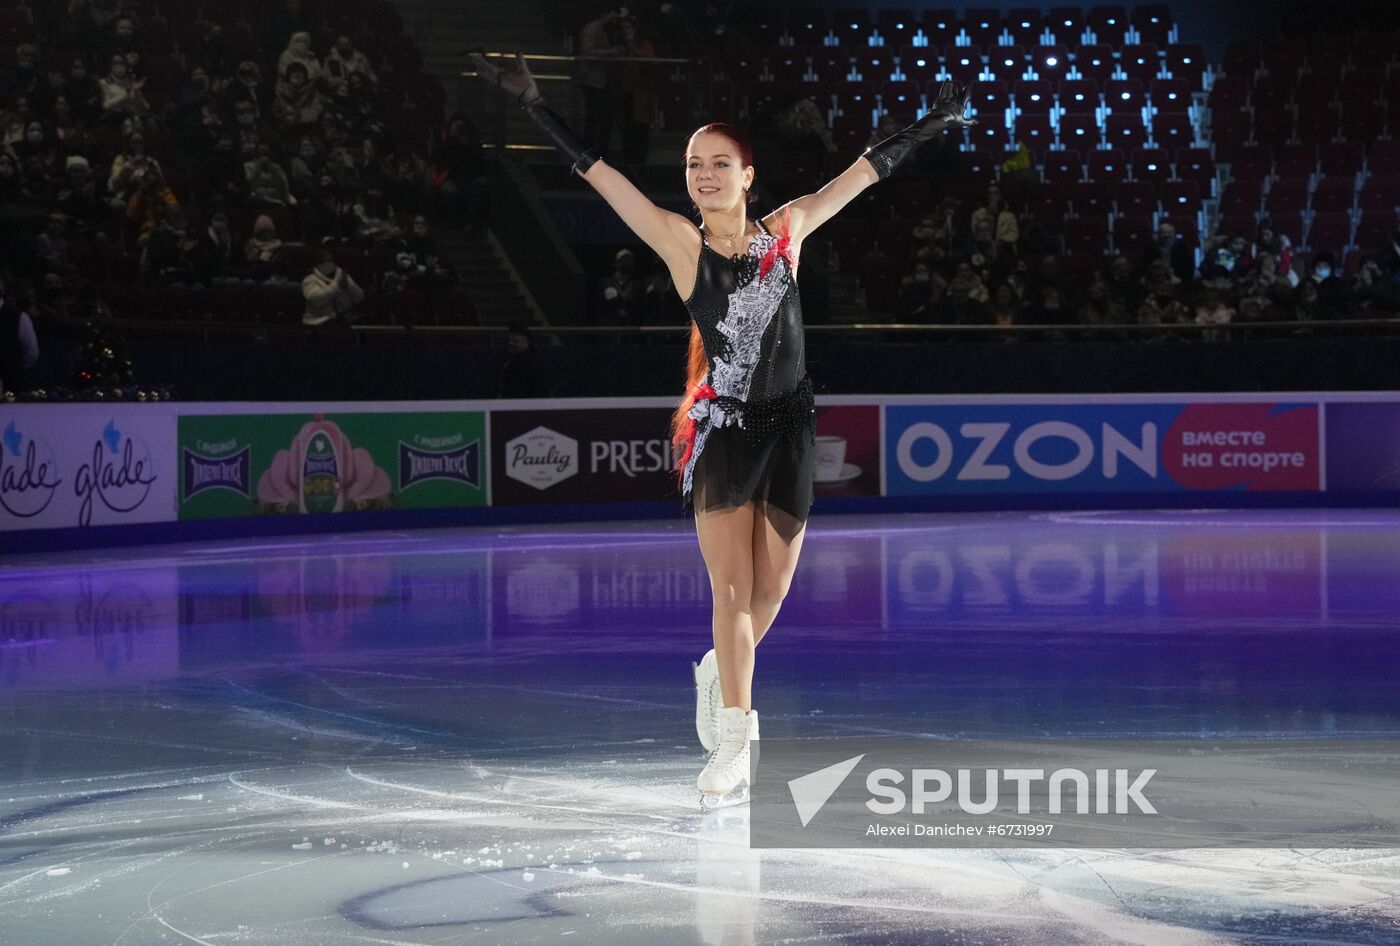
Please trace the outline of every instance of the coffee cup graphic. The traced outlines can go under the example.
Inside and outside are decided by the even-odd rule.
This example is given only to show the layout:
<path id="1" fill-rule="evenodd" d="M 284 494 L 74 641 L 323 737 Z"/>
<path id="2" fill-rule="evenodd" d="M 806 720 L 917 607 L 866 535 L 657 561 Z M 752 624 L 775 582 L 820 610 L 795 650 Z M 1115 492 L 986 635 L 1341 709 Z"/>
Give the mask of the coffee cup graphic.
<path id="1" fill-rule="evenodd" d="M 843 436 L 826 435 L 816 437 L 815 446 L 815 480 L 821 482 L 832 482 L 842 479 L 847 442 Z"/>

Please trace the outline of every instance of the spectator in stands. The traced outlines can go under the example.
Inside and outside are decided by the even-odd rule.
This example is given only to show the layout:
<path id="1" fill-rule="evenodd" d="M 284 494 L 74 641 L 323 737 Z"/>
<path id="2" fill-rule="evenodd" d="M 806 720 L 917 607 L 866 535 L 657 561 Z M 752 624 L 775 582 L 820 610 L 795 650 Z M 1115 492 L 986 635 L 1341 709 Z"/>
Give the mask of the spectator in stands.
<path id="1" fill-rule="evenodd" d="M 139 185 L 128 199 L 125 211 L 127 220 L 135 226 L 138 242 L 144 242 L 163 219 L 167 207 L 180 207 L 176 196 L 166 183 L 163 175 L 158 168 L 152 168 L 141 176 Z"/>
<path id="2" fill-rule="evenodd" d="M 372 86 L 377 85 L 378 79 L 367 57 L 356 48 L 351 38 L 347 35 L 342 35 L 337 38 L 334 46 L 324 62 L 323 70 L 327 81 L 332 87 L 343 84 L 348 86 L 351 74 L 359 74 Z"/>
<path id="3" fill-rule="evenodd" d="M 51 182 L 58 178 L 61 165 L 62 155 L 58 147 L 41 122 L 34 120 L 27 123 L 24 139 L 15 145 L 14 150 L 26 177 L 36 181 Z"/>
<path id="4" fill-rule="evenodd" d="M 1092 325 L 1110 325 L 1119 324 L 1125 321 L 1125 312 L 1131 311 L 1118 302 L 1110 290 L 1110 285 L 1097 275 L 1087 289 L 1086 300 L 1080 307 L 1077 315 L 1079 324 Z"/>
<path id="5" fill-rule="evenodd" d="M 206 160 L 199 175 L 194 178 L 194 186 L 201 202 L 210 205 L 220 205 L 228 207 L 241 207 L 247 196 L 247 180 L 243 161 L 236 150 L 234 139 L 229 133 L 220 133 L 212 153 Z"/>
<path id="6" fill-rule="evenodd" d="M 410 147 L 404 144 L 393 158 L 393 170 L 388 180 L 388 191 L 390 202 L 402 212 L 416 212 L 422 208 L 427 191 L 427 165 L 420 155 Z"/>
<path id="7" fill-rule="evenodd" d="M 109 73 L 100 80 L 102 119 L 110 123 L 119 124 L 128 117 L 142 116 L 149 112 L 149 105 L 142 92 L 145 84 L 145 78 L 135 78 L 125 57 L 120 55 L 111 57 Z"/>
<path id="8" fill-rule="evenodd" d="M 120 15 L 113 21 L 112 28 L 99 52 L 101 61 L 107 61 L 112 58 L 119 56 L 125 59 L 133 75 L 140 76 L 145 75 L 148 60 L 145 43 L 137 34 L 136 20 L 131 15 Z"/>
<path id="9" fill-rule="evenodd" d="M 627 62 L 619 69 L 620 91 L 619 109 L 621 122 L 623 158 L 627 163 L 640 165 L 646 163 L 650 133 L 659 116 L 658 72 L 656 66 L 641 62 Z M 620 20 L 620 33 L 628 59 L 654 59 L 657 54 L 651 40 L 640 32 L 635 18 L 629 17 Z"/>
<path id="10" fill-rule="evenodd" d="M 214 76 L 224 77 L 233 75 L 236 63 L 236 53 L 221 23 L 210 20 L 203 20 L 199 24 L 201 33 L 198 43 L 192 54 L 192 58 L 198 62 Z M 266 48 L 271 48 L 271 44 L 264 44 Z"/>
<path id="11" fill-rule="evenodd" d="M 627 10 L 608 3 L 603 5 L 596 17 L 584 25 L 580 33 L 578 46 L 580 59 L 577 75 L 585 100 L 585 114 L 583 139 L 605 152 L 609 149 L 619 93 L 613 64 L 597 60 L 621 57 L 627 52 L 620 34 L 619 23 Z"/>
<path id="12" fill-rule="evenodd" d="M 71 104 L 65 96 L 58 94 L 54 99 L 52 105 L 52 134 L 56 147 L 65 155 L 80 153 L 90 153 L 94 147 L 85 125 L 72 111 Z"/>
<path id="13" fill-rule="evenodd" d="M 164 173 L 158 160 L 147 155 L 145 133 L 137 132 L 128 137 L 125 150 L 114 158 L 107 183 L 107 189 L 117 207 L 125 207 L 131 196 L 140 186 L 146 175 L 153 173 Z"/>
<path id="14" fill-rule="evenodd" d="M 999 259 L 1003 245 L 994 238 L 992 221 L 986 217 L 973 220 L 970 242 L 968 260 L 983 282 L 993 281 L 993 275 L 999 273 Z"/>
<path id="15" fill-rule="evenodd" d="M 325 156 L 318 146 L 316 137 L 304 136 L 298 141 L 297 150 L 290 163 L 289 180 L 292 192 L 299 202 L 308 199 L 316 189 L 317 181 L 325 164 Z"/>
<path id="16" fill-rule="evenodd" d="M 424 215 L 418 214 L 413 219 L 410 231 L 404 241 L 404 249 L 413 255 L 416 264 L 424 269 L 430 289 L 449 288 L 457 283 L 457 275 L 451 266 L 439 253 L 435 238 L 431 235 L 429 223 Z"/>
<path id="17" fill-rule="evenodd" d="M 230 225 L 228 212 L 221 209 L 213 212 L 209 218 L 209 225 L 200 236 L 192 252 L 194 265 L 199 281 L 206 286 L 221 287 L 239 286 L 249 288 L 255 287 L 257 283 L 250 275 L 245 256 L 238 252 Z"/>
<path id="18" fill-rule="evenodd" d="M 597 316 L 599 325 L 639 325 L 645 322 L 645 314 L 643 310 L 644 288 L 641 280 L 635 276 L 635 256 L 631 250 L 624 248 L 616 252 L 611 273 L 599 282 L 597 294 Z"/>
<path id="19" fill-rule="evenodd" d="M 158 287 L 193 287 L 199 285 L 196 267 L 198 240 L 187 232 L 187 223 L 183 211 L 177 206 L 165 207 L 161 224 L 152 232 L 143 249 L 140 266 L 148 284 Z"/>
<path id="20" fill-rule="evenodd" d="M 323 104 L 315 86 L 311 83 L 305 65 L 299 62 L 294 62 L 289 65 L 277 87 L 278 123 L 280 131 L 286 136 L 298 136 L 313 132 L 319 126 L 323 109 Z"/>
<path id="21" fill-rule="evenodd" d="M 98 80 L 88 72 L 87 63 L 82 57 L 75 57 L 71 62 L 68 76 L 63 84 L 62 93 L 69 102 L 76 117 L 82 121 L 89 122 L 97 120 L 102 112 L 103 90 Z"/>
<path id="22" fill-rule="evenodd" d="M 261 70 L 257 63 L 251 60 L 239 62 L 233 81 L 224 92 L 225 99 L 233 108 L 240 134 L 255 130 L 266 121 L 274 105 L 275 91 L 264 82 Z M 285 72 L 285 66 L 278 73 Z"/>
<path id="23" fill-rule="evenodd" d="M 1054 255 L 1047 255 L 1042 258 L 1038 271 L 1028 281 L 1027 291 L 1023 297 L 1032 305 L 1038 305 L 1043 308 L 1046 289 L 1055 289 L 1057 301 L 1062 302 L 1070 314 L 1077 310 L 1077 294 L 1061 268 L 1058 257 Z"/>
<path id="24" fill-rule="evenodd" d="M 1235 317 L 1235 311 L 1227 303 L 1226 297 L 1219 291 L 1213 289 L 1204 292 L 1196 305 L 1194 321 L 1199 325 L 1223 326 L 1232 323 Z M 1214 331 L 1206 331 L 1201 333 L 1203 340 L 1210 341 L 1218 341 L 1228 337 L 1225 333 Z M 1240 242 L 1243 243 L 1243 238 L 1239 237 Z"/>
<path id="25" fill-rule="evenodd" d="M 994 182 L 987 185 L 985 199 L 982 205 L 972 212 L 970 223 L 975 229 L 980 220 L 991 228 L 996 242 L 1005 252 L 1014 253 L 1020 237 L 1020 228 L 1015 214 L 1006 204 L 1002 196 L 999 185 Z"/>
<path id="26" fill-rule="evenodd" d="M 987 304 L 990 295 L 985 285 L 968 262 L 960 262 L 956 267 L 953 277 L 948 284 L 938 321 L 944 324 L 967 325 L 983 325 L 991 323 L 990 310 Z"/>
<path id="27" fill-rule="evenodd" d="M 0 149 L 0 213 L 7 217 L 16 215 L 20 205 L 29 201 L 32 196 L 28 185 L 13 154 Z"/>
<path id="28" fill-rule="evenodd" d="M 436 203 L 440 198 L 446 210 L 463 212 L 470 229 L 474 230 L 484 227 L 486 220 L 486 201 L 487 181 L 480 137 L 476 127 L 464 113 L 456 112 L 449 117 L 447 131 L 435 139 L 430 160 L 429 181 L 431 195 Z"/>
<path id="29" fill-rule="evenodd" d="M 318 255 L 314 269 L 302 280 L 302 291 L 305 302 L 303 324 L 310 326 L 322 325 L 335 318 L 350 324 L 359 319 L 353 308 L 364 300 L 364 293 L 349 273 L 337 265 L 329 250 L 322 250 Z"/>
<path id="30" fill-rule="evenodd" d="M 13 281 L 12 275 L 7 272 L 0 275 L 0 391 L 20 391 L 26 388 L 26 373 L 38 362 L 39 346 L 33 323 L 17 292 L 13 298 L 7 290 Z"/>
<path id="31" fill-rule="evenodd" d="M 835 153 L 837 148 L 824 115 L 810 95 L 800 95 L 777 118 L 777 133 L 784 152 L 802 151 L 808 153 Z"/>
<path id="32" fill-rule="evenodd" d="M 1208 281 L 1228 281 L 1241 277 L 1253 262 L 1249 256 L 1247 242 L 1243 234 L 1235 233 L 1227 236 L 1217 235 L 1205 251 L 1201 268 L 1202 278 Z"/>
<path id="33" fill-rule="evenodd" d="M 250 277 L 260 284 L 268 284 L 280 281 L 279 266 L 283 251 L 283 243 L 278 234 L 275 223 L 270 215 L 262 214 L 257 217 L 254 223 L 252 236 L 244 244 L 244 255 L 250 270 Z"/>
<path id="34" fill-rule="evenodd" d="M 359 221 L 355 234 L 356 240 L 360 245 L 369 246 L 394 241 L 400 238 L 402 234 L 400 229 L 394 222 L 395 210 L 388 200 L 381 183 L 376 181 L 368 184 L 359 201 L 354 204 L 354 212 Z"/>
<path id="35" fill-rule="evenodd" d="M 16 48 L 14 64 L 0 83 L 0 97 L 31 96 L 42 92 L 47 85 L 41 65 L 41 60 L 38 47 L 30 43 L 23 43 Z"/>
<path id="36" fill-rule="evenodd" d="M 932 324 L 948 283 L 934 274 L 927 261 L 916 261 L 912 275 L 903 278 L 896 302 L 896 318 L 901 323 Z"/>
<path id="37" fill-rule="evenodd" d="M 288 67 L 294 62 L 302 64 L 310 81 L 317 83 L 321 82 L 324 76 L 324 71 L 312 48 L 312 41 L 310 32 L 301 31 L 291 34 L 286 47 L 279 57 L 277 64 L 277 73 L 284 76 Z"/>
<path id="38" fill-rule="evenodd" d="M 1135 312 L 1141 302 L 1141 289 L 1131 262 L 1127 257 L 1120 255 L 1112 258 L 1108 267 L 1107 279 L 1103 281 L 1107 293 L 1113 305 L 1121 312 Z"/>
<path id="39" fill-rule="evenodd" d="M 1038 180 L 1032 155 L 1024 141 L 1018 139 L 1015 143 L 1014 153 L 1001 163 L 1001 182 L 1027 183 Z"/>
<path id="40" fill-rule="evenodd" d="M 54 270 L 62 270 L 68 266 L 68 246 L 65 234 L 67 227 L 67 219 L 60 213 L 51 213 L 46 221 L 44 230 L 36 239 L 37 259 L 40 264 Z"/>
<path id="41" fill-rule="evenodd" d="M 1021 299 L 1017 294 L 1010 282 L 1003 281 L 992 290 L 991 308 L 994 324 L 1003 325 L 1018 324 L 1022 321 L 1024 306 Z"/>
<path id="42" fill-rule="evenodd" d="M 1060 288 L 1052 284 L 1043 284 L 1039 290 L 1036 302 L 1028 307 L 1026 313 L 1026 321 L 1030 324 L 1048 326 L 1063 326 L 1074 322 L 1076 310 L 1065 303 Z"/>
<path id="43" fill-rule="evenodd" d="M 296 201 L 291 192 L 287 174 L 273 158 L 271 148 L 264 143 L 258 146 L 256 159 L 244 165 L 244 171 L 248 184 L 248 204 L 253 207 L 284 207 L 294 205 Z"/>
<path id="44" fill-rule="evenodd" d="M 497 376 L 496 396 L 500 398 L 523 398 L 542 397 L 547 395 L 544 370 L 534 349 L 532 336 L 528 327 L 522 324 L 512 324 L 509 330 L 506 349 L 502 356 Z"/>
<path id="45" fill-rule="evenodd" d="M 1314 259 L 1309 280 L 1317 284 L 1317 299 L 1322 317 L 1332 319 L 1345 317 L 1348 310 L 1348 290 L 1338 270 L 1335 255 L 1329 251 L 1320 252 Z"/>
<path id="46" fill-rule="evenodd" d="M 1170 285 L 1166 280 L 1166 274 L 1160 272 L 1147 284 L 1149 289 L 1136 313 L 1137 324 L 1148 325 L 1167 325 L 1184 324 L 1190 321 L 1189 314 L 1185 306 L 1175 298 Z M 1153 266 L 1166 267 L 1159 262 Z"/>
<path id="47" fill-rule="evenodd" d="M 1144 245 L 1142 256 L 1142 264 L 1144 268 L 1159 260 L 1167 263 L 1174 274 L 1182 281 L 1190 281 L 1194 274 L 1194 263 L 1191 250 L 1184 241 L 1178 239 L 1175 228 L 1171 223 L 1163 221 L 1158 226 L 1155 240 Z"/>
<path id="48" fill-rule="evenodd" d="M 43 270 L 35 296 L 35 308 L 41 322 L 51 324 L 56 320 L 67 318 L 72 314 L 78 297 L 73 281 L 66 279 L 58 270 Z"/>
<path id="49" fill-rule="evenodd" d="M 88 160 L 80 155 L 71 155 L 66 159 L 64 180 L 57 187 L 54 198 L 54 208 L 73 222 L 75 236 L 86 238 L 99 238 L 106 239 L 109 235 L 100 231 L 100 227 L 108 216 L 109 208 Z"/>

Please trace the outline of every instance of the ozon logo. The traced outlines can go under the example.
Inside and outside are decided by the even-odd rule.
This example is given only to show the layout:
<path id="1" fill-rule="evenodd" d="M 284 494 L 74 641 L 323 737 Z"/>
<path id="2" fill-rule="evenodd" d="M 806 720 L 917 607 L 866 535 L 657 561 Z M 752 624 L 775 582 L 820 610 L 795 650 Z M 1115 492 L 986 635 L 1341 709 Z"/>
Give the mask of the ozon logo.
<path id="1" fill-rule="evenodd" d="M 1026 476 L 1045 481 L 1067 480 L 1084 472 L 1099 458 L 1104 479 L 1118 477 L 1121 462 L 1126 461 L 1154 479 L 1158 472 L 1158 436 L 1156 423 L 1143 422 L 1136 442 L 1107 423 L 1101 424 L 1097 439 L 1080 425 L 1062 421 L 1042 421 L 1026 427 L 1011 442 L 1011 453 L 1016 469 Z M 900 436 L 896 445 L 896 462 L 901 473 L 913 481 L 923 483 L 939 480 L 956 467 L 955 479 L 962 481 L 1000 481 L 1012 478 L 1012 466 L 991 460 L 993 454 L 1007 438 L 1013 425 L 1001 422 L 971 422 L 960 425 L 957 431 L 962 438 L 977 442 L 969 454 L 961 456 L 947 430 L 933 422 L 921 422 L 910 425 Z M 1037 459 L 1037 445 L 1046 441 L 1059 443 L 1054 447 L 1040 446 L 1041 456 L 1050 448 L 1062 454 L 1066 443 L 1069 447 L 1069 458 L 1053 462 Z M 933 460 L 927 460 L 926 442 L 935 447 Z"/>
<path id="2" fill-rule="evenodd" d="M 151 485 L 157 479 L 149 449 L 144 443 L 116 429 L 114 420 L 110 420 L 93 446 L 90 461 L 79 468 L 74 483 L 75 494 L 80 498 L 79 525 L 90 525 L 95 500 L 100 500 L 106 508 L 117 513 L 128 513 L 139 507 L 149 494 Z"/>

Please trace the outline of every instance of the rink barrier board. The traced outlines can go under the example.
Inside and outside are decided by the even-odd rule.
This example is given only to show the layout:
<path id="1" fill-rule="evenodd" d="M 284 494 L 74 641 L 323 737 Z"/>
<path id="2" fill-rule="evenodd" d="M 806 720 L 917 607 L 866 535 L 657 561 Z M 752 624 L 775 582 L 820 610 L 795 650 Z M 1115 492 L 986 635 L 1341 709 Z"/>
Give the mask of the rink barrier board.
<path id="1" fill-rule="evenodd" d="M 640 408 L 651 414 L 648 429 L 665 419 L 675 402 L 663 397 L 555 400 L 260 403 L 24 404 L 0 406 L 0 555 L 63 548 L 140 544 L 261 535 L 642 518 L 684 521 L 670 474 L 626 469 L 629 451 L 621 450 L 623 471 L 604 493 L 614 501 L 552 501 L 555 484 L 522 486 L 515 480 L 498 496 L 503 448 L 492 428 L 521 435 L 522 422 L 559 418 L 608 430 Z M 842 418 L 849 441 L 879 460 L 846 480 L 847 485 L 865 483 L 869 495 L 817 495 L 814 514 L 1007 509 L 1354 507 L 1394 505 L 1400 494 L 1400 392 L 1268 392 L 1236 394 L 916 396 L 818 396 L 819 418 Z M 1294 411 L 1315 409 L 1316 427 L 1285 431 L 1296 447 L 1302 434 L 1314 437 L 1315 484 L 1291 490 L 1283 480 L 1259 491 L 1179 488 L 1180 484 L 1155 484 L 1153 489 L 1054 486 L 1036 491 L 1019 470 L 998 483 L 922 492 L 890 479 L 891 418 L 949 418 L 948 410 L 963 408 L 986 424 L 1013 427 L 1035 415 L 1078 413 L 1082 424 L 1094 422 L 1096 408 L 1109 417 L 1150 416 L 1162 418 L 1213 405 L 1259 419 L 1261 406 L 1292 405 Z M 182 429 L 228 422 L 281 429 L 273 438 L 284 453 L 293 447 L 293 429 L 339 419 L 373 426 L 436 422 L 449 414 L 459 426 L 479 417 L 479 430 L 432 431 L 391 455 L 393 431 L 381 433 L 365 483 L 402 472 L 406 480 L 420 473 L 462 493 L 446 507 L 377 509 L 372 502 L 351 515 L 303 514 L 181 517 Z M 251 492 L 251 465 L 232 443 L 228 471 L 196 471 L 196 479 L 248 473 L 231 490 Z M 557 432 L 537 422 L 525 433 L 549 441 L 543 459 L 560 462 Z M 1122 470 L 1131 467 L 1132 431 L 1117 447 Z M 466 470 L 471 437 L 478 436 L 477 471 Z M 600 454 L 595 442 L 594 459 L 619 460 L 616 443 Z M 1074 445 L 1052 429 L 1046 442 Z M 342 449 L 359 457 L 360 445 L 346 440 Z M 1334 458 L 1345 458 L 1342 466 L 1328 474 Z M 1329 408 L 1336 434 L 1329 442 Z M 653 437 L 649 463 L 656 463 Z M 515 452 L 529 455 L 527 442 Z"/>

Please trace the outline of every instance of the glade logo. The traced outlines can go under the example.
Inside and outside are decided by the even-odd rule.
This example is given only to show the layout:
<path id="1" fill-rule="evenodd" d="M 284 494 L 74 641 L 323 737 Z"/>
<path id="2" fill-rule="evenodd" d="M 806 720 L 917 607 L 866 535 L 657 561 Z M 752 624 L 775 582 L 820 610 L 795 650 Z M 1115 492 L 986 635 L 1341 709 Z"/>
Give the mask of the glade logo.
<path id="1" fill-rule="evenodd" d="M 416 443 L 436 446 L 440 449 L 427 449 L 399 441 L 399 486 L 401 490 L 425 481 L 445 480 L 463 483 L 475 487 L 480 487 L 480 441 L 475 441 L 454 449 L 441 449 L 441 447 L 462 442 L 462 434 L 432 438 L 416 437 Z"/>
<path id="2" fill-rule="evenodd" d="M 1080 475 L 1093 463 L 1096 451 L 1093 436 L 1077 424 L 1060 421 L 1043 421 L 1028 426 L 1017 435 L 1012 445 L 1012 457 L 1020 473 L 1038 480 L 1061 481 Z M 907 427 L 899 437 L 896 446 L 896 460 L 902 474 L 916 482 L 931 482 L 944 476 L 952 467 L 957 453 L 952 438 L 942 426 L 931 422 L 918 422 Z M 1103 478 L 1112 479 L 1118 477 L 1120 459 L 1126 460 L 1150 477 L 1156 478 L 1158 469 L 1157 424 L 1145 421 L 1141 426 L 1139 444 L 1107 423 L 1101 423 L 1100 449 Z M 1012 478 L 1012 468 L 1006 464 L 987 462 L 1013 426 L 1003 421 L 960 424 L 957 432 L 965 439 L 980 441 L 961 465 L 954 477 L 960 481 L 1002 481 Z M 1045 463 L 1032 456 L 1032 447 L 1040 441 L 1051 439 L 1066 441 L 1073 447 L 1073 456 L 1063 462 Z M 930 463 L 914 457 L 915 445 L 927 440 L 937 448 L 937 456 Z"/>
<path id="3" fill-rule="evenodd" d="M 91 461 L 79 467 L 74 483 L 75 495 L 80 498 L 79 525 L 90 525 L 95 499 L 99 499 L 110 511 L 125 514 L 139 507 L 149 494 L 151 485 L 157 478 L 149 449 L 146 444 L 116 429 L 114 420 L 109 420 L 100 437 L 94 444 Z"/>
<path id="4" fill-rule="evenodd" d="M 182 451 L 182 496 L 186 501 L 207 490 L 224 489 L 245 497 L 251 497 L 251 444 L 237 451 L 238 443 L 235 438 L 216 444 L 197 441 L 195 445 L 198 450 L 186 447 Z"/>
<path id="5" fill-rule="evenodd" d="M 24 435 L 11 420 L 6 426 L 0 440 L 0 506 L 15 517 L 30 518 L 38 515 L 47 508 L 62 480 L 57 474 L 55 459 L 47 444 Z"/>
<path id="6" fill-rule="evenodd" d="M 578 473 L 578 441 L 543 426 L 539 426 L 505 443 L 505 473 L 509 477 L 542 491 Z"/>

